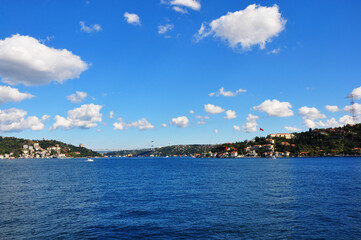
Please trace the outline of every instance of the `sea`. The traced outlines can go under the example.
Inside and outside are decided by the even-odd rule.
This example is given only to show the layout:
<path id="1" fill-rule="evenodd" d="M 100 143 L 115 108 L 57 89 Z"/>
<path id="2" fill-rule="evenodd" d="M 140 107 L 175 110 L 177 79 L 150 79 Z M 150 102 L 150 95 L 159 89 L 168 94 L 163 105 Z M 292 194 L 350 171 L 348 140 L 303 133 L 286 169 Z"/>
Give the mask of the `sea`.
<path id="1" fill-rule="evenodd" d="M 0 239 L 361 239 L 361 158 L 354 157 L 254 159 L 250 158 L 225 159 L 184 158 L 95 158 L 92 163 L 84 159 L 24 159 L 0 160 Z"/>

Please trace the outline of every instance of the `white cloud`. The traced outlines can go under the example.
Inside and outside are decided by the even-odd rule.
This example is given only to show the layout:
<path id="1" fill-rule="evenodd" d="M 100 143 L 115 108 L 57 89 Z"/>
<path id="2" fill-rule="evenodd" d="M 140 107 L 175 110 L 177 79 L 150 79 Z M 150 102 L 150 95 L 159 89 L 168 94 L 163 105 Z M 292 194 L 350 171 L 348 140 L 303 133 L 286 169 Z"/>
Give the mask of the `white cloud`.
<path id="1" fill-rule="evenodd" d="M 134 127 L 138 127 L 139 130 L 144 131 L 142 130 L 152 129 L 155 127 L 144 118 L 141 119 L 135 122 L 131 123 L 131 126 Z"/>
<path id="2" fill-rule="evenodd" d="M 236 112 L 232 110 L 227 110 L 226 113 L 226 117 L 223 118 L 230 120 L 231 119 L 237 118 L 236 117 Z"/>
<path id="3" fill-rule="evenodd" d="M 279 53 L 281 49 L 279 48 L 275 49 L 272 50 L 267 52 L 267 54 L 278 54 Z"/>
<path id="4" fill-rule="evenodd" d="M 133 127 L 138 127 L 139 130 L 142 131 L 155 128 L 154 127 L 154 126 L 148 122 L 145 118 L 140 119 L 140 120 L 128 123 L 124 122 L 122 118 L 118 118 L 119 122 L 116 122 L 112 125 L 114 126 L 114 130 L 126 130 Z"/>
<path id="5" fill-rule="evenodd" d="M 309 119 L 304 119 L 304 125 L 309 128 L 313 128 L 317 127 L 317 123 L 313 120 Z"/>
<path id="6" fill-rule="evenodd" d="M 356 123 L 351 115 L 343 115 L 338 121 L 334 118 L 328 119 L 325 121 L 316 121 L 309 119 L 304 119 L 304 125 L 309 128 L 330 128 L 343 126 L 349 124 L 354 124 Z M 356 121 L 360 121 L 360 119 L 356 119 Z"/>
<path id="7" fill-rule="evenodd" d="M 313 107 L 311 108 L 304 106 L 299 109 L 299 115 L 303 117 L 303 118 L 312 119 L 312 120 L 317 119 L 323 119 L 327 117 L 325 115 L 320 113 L 320 112 L 317 108 Z"/>
<path id="8" fill-rule="evenodd" d="M 259 120 L 259 117 L 251 114 L 248 114 L 248 117 L 246 119 L 246 124 L 242 126 L 244 132 L 256 132 L 257 130 L 257 125 L 258 127 L 257 120 L 258 118 Z"/>
<path id="9" fill-rule="evenodd" d="M 223 112 L 226 111 L 222 108 L 221 107 L 210 104 L 206 104 L 205 106 L 204 104 L 204 111 L 210 114 L 218 114 Z"/>
<path id="10" fill-rule="evenodd" d="M 166 122 L 165 124 L 164 122 L 162 125 L 163 128 L 166 128 L 167 126 Z"/>
<path id="11" fill-rule="evenodd" d="M 18 132 L 22 131 L 26 129 L 31 129 L 37 131 L 44 129 L 44 125 L 39 118 L 35 116 L 31 116 L 26 118 L 27 112 L 23 110 L 14 108 L 9 109 L 5 110 L 0 110 L 0 131 L 3 132 Z"/>
<path id="12" fill-rule="evenodd" d="M 172 9 L 175 11 L 179 12 L 183 14 L 185 14 L 189 12 L 187 10 L 182 8 L 178 6 L 174 6 Z"/>
<path id="13" fill-rule="evenodd" d="M 220 130 L 216 129 L 214 130 L 215 134 L 218 134 L 220 132 L 218 131 Z"/>
<path id="14" fill-rule="evenodd" d="M 359 100 L 360 98 L 361 100 L 361 85 L 359 88 L 353 89 L 352 93 L 351 93 L 353 97 Z"/>
<path id="15" fill-rule="evenodd" d="M 49 84 L 52 80 L 61 83 L 68 79 L 79 78 L 80 74 L 88 68 L 88 64 L 82 61 L 80 57 L 65 49 L 60 50 L 48 47 L 46 45 L 42 44 L 36 39 L 29 36 L 23 36 L 18 34 L 0 41 L 0 74 L 3 82 L 13 85 L 21 83 L 28 86 Z"/>
<path id="16" fill-rule="evenodd" d="M 179 116 L 181 117 L 173 118 L 172 119 L 170 124 L 173 125 L 175 125 L 180 128 L 184 128 L 188 126 L 189 122 L 189 119 L 185 116 Z"/>
<path id="17" fill-rule="evenodd" d="M 194 114 L 195 113 L 194 110 L 190 110 L 189 112 L 190 114 Z"/>
<path id="18" fill-rule="evenodd" d="M 219 90 L 219 92 L 211 93 L 207 95 L 212 96 L 219 96 L 221 95 L 227 97 L 232 97 L 238 95 L 238 93 L 246 92 L 248 90 L 243 89 L 239 89 L 234 92 L 230 91 L 225 91 L 223 86 Z"/>
<path id="19" fill-rule="evenodd" d="M 114 130 L 120 130 L 122 131 L 127 129 L 128 127 L 127 128 L 127 123 L 124 122 L 122 118 L 117 119 L 120 121 L 118 122 L 113 123 Z"/>
<path id="20" fill-rule="evenodd" d="M 339 107 L 335 105 L 336 106 L 327 105 L 325 106 L 326 110 L 327 110 L 331 112 L 336 112 L 340 111 Z"/>
<path id="21" fill-rule="evenodd" d="M 114 118 L 114 111 L 110 111 L 109 114 L 109 118 L 112 119 Z"/>
<path id="22" fill-rule="evenodd" d="M 344 111 L 351 112 L 352 110 L 354 111 L 356 115 L 361 115 L 361 104 L 357 103 L 353 103 L 355 104 L 344 107 L 343 111 L 344 109 Z"/>
<path id="23" fill-rule="evenodd" d="M 42 121 L 46 121 L 50 119 L 50 115 L 43 115 L 41 118 Z"/>
<path id="24" fill-rule="evenodd" d="M 0 104 L 4 104 L 8 102 L 19 102 L 25 99 L 29 99 L 34 97 L 33 95 L 26 93 L 22 93 L 17 90 L 19 89 L 8 87 L 10 86 L 0 86 Z"/>
<path id="25" fill-rule="evenodd" d="M 195 118 L 200 119 L 209 119 L 209 116 L 206 116 L 196 115 Z"/>
<path id="26" fill-rule="evenodd" d="M 341 125 L 341 123 L 335 120 L 337 119 L 334 118 L 332 118 L 325 121 L 326 122 L 320 121 L 317 122 L 318 126 L 323 127 L 337 127 Z"/>
<path id="27" fill-rule="evenodd" d="M 138 15 L 137 14 L 125 12 L 124 15 L 125 18 L 128 23 L 134 25 L 141 25 L 140 19 Z"/>
<path id="28" fill-rule="evenodd" d="M 234 131 L 241 131 L 241 127 L 236 125 L 234 125 L 233 128 Z"/>
<path id="29" fill-rule="evenodd" d="M 286 131 L 293 132 L 297 132 L 302 130 L 295 127 L 286 126 L 284 127 Z"/>
<path id="30" fill-rule="evenodd" d="M 79 91 L 75 91 L 77 92 L 66 97 L 70 102 L 75 103 L 79 103 L 83 101 L 87 96 L 87 93 L 85 92 Z"/>
<path id="31" fill-rule="evenodd" d="M 164 34 L 173 29 L 174 27 L 174 25 L 172 24 L 167 24 L 165 25 L 159 25 L 158 28 L 158 34 Z"/>
<path id="32" fill-rule="evenodd" d="M 101 26 L 99 24 L 95 24 L 87 26 L 85 23 L 85 21 L 80 21 L 81 31 L 89 33 L 93 32 L 97 32 L 102 30 Z"/>
<path id="33" fill-rule="evenodd" d="M 202 24 L 202 25 L 195 37 L 198 41 L 205 37 L 212 35 L 228 42 L 229 46 L 233 48 L 241 46 L 243 50 L 250 50 L 252 46 L 259 45 L 261 49 L 264 49 L 267 42 L 271 42 L 271 38 L 278 36 L 278 34 L 284 30 L 286 22 L 286 20 L 282 18 L 278 5 L 274 5 L 271 7 L 265 7 L 254 4 L 248 6 L 246 9 L 234 12 L 228 12 L 226 15 L 214 20 L 208 25 Z"/>
<path id="34" fill-rule="evenodd" d="M 351 124 L 351 125 L 356 123 L 353 118 L 353 117 L 349 115 L 345 115 L 339 119 L 340 124 L 343 125 Z"/>
<path id="35" fill-rule="evenodd" d="M 289 108 L 292 108 L 292 105 L 288 102 L 279 102 L 278 100 L 274 99 L 272 101 L 270 100 L 266 100 L 261 104 L 257 106 L 254 106 L 253 109 L 256 110 L 260 111 L 265 112 L 269 115 L 267 116 L 282 117 L 286 117 L 293 116 L 293 111 Z"/>
<path id="36" fill-rule="evenodd" d="M 186 11 L 182 8 L 179 7 L 184 7 L 189 8 L 196 11 L 199 11 L 201 7 L 201 5 L 198 1 L 194 0 L 161 0 L 161 3 L 166 4 L 170 4 L 168 5 L 176 6 L 172 8 L 176 11 L 180 11 L 179 9 L 181 9 L 184 11 Z M 174 9 L 175 7 L 179 8 L 178 9 Z"/>
<path id="37" fill-rule="evenodd" d="M 84 129 L 92 128 L 97 126 L 97 122 L 101 122 L 102 120 L 102 115 L 100 111 L 102 107 L 101 105 L 88 104 L 84 104 L 79 107 L 74 109 L 67 112 L 67 118 L 61 117 L 63 116 L 56 115 L 54 119 L 56 120 L 54 124 L 51 126 L 49 130 L 54 130 L 60 128 L 62 128 L 68 130 L 73 128 L 76 127 Z"/>
<path id="38" fill-rule="evenodd" d="M 204 120 L 209 119 L 209 118 L 210 117 L 206 116 L 197 115 L 194 117 L 200 120 L 196 122 L 198 123 L 196 124 L 201 125 L 206 124 L 209 123 Z"/>

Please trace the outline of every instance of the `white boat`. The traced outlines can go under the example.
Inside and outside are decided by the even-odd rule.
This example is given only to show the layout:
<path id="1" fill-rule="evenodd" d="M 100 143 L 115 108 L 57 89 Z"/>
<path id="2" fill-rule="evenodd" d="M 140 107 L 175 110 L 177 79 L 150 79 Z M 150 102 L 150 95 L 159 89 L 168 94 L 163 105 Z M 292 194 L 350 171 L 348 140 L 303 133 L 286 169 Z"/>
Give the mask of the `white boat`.
<path id="1" fill-rule="evenodd" d="M 89 158 L 89 159 L 86 160 L 86 162 L 94 162 L 94 160 Z"/>

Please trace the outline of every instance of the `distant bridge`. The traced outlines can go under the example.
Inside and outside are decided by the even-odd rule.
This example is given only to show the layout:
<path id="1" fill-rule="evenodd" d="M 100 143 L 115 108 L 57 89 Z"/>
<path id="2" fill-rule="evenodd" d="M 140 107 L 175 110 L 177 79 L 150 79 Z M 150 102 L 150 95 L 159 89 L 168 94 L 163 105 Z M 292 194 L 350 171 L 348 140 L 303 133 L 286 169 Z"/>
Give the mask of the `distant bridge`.
<path id="1" fill-rule="evenodd" d="M 141 148 L 139 149 L 91 149 L 91 150 L 99 152 L 108 152 L 123 151 L 128 151 L 139 150 L 150 151 L 153 149 L 149 148 Z"/>

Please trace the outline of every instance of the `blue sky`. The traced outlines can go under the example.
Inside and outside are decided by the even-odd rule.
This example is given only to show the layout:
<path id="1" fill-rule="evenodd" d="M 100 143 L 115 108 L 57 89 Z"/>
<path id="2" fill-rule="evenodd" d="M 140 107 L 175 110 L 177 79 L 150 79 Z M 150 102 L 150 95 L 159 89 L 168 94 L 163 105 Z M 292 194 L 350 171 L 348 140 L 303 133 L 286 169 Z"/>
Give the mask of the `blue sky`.
<path id="1" fill-rule="evenodd" d="M 0 135 L 36 139 L 54 139 L 95 149 L 124 149 L 149 147 L 152 140 L 158 146 L 181 144 L 234 142 L 278 132 L 304 131 L 310 128 L 333 127 L 360 121 L 361 109 L 361 54 L 359 25 L 361 21 L 361 1 L 321 1 L 198 1 L 194 0 L 100 1 L 93 0 L 65 1 L 0 1 Z M 352 92 L 355 102 L 352 109 L 346 96 Z M 356 119 L 351 117 L 350 108 L 356 112 Z"/>

